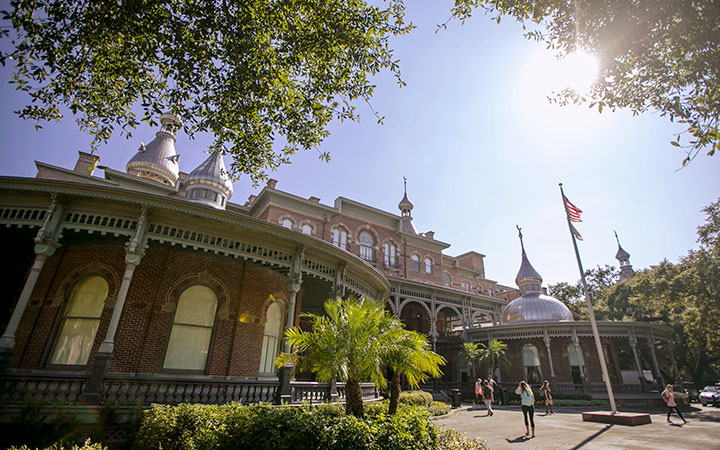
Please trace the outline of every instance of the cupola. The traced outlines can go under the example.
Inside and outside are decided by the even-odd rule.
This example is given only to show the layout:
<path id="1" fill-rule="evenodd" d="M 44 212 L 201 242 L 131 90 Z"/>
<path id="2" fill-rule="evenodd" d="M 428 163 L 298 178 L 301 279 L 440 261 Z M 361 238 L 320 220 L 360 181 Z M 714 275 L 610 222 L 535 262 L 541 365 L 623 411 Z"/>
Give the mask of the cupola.
<path id="1" fill-rule="evenodd" d="M 156 181 L 176 188 L 179 174 L 178 155 L 175 149 L 175 133 L 181 128 L 182 123 L 178 117 L 172 114 L 164 114 L 160 117 L 161 129 L 156 134 L 156 138 L 146 145 L 141 143 L 137 153 L 127 163 L 126 170 L 128 174 Z"/>
<path id="2" fill-rule="evenodd" d="M 401 212 L 401 231 L 410 233 L 417 234 L 417 230 L 416 230 L 412 221 L 411 211 L 414 207 L 413 203 L 409 199 L 407 195 L 407 178 L 403 176 L 404 186 L 404 195 L 398 206 Z"/>
<path id="3" fill-rule="evenodd" d="M 222 152 L 218 151 L 213 151 L 207 159 L 190 173 L 185 180 L 185 185 L 186 191 L 185 196 L 186 200 L 196 203 L 204 204 L 219 209 L 225 209 L 226 204 L 233 192 L 233 186 L 224 164 Z"/>

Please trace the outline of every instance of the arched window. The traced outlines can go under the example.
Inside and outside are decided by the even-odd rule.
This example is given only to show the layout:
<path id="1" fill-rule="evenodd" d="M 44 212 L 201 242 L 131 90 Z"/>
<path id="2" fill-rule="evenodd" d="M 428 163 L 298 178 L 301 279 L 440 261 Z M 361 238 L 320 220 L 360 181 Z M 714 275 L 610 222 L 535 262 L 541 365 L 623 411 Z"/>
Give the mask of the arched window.
<path id="1" fill-rule="evenodd" d="M 397 267 L 397 259 L 396 255 L 397 251 L 396 247 L 393 243 L 387 242 L 384 245 L 384 262 L 385 266 L 392 267 Z"/>
<path id="2" fill-rule="evenodd" d="M 333 231 L 333 243 L 334 245 L 346 250 L 347 248 L 347 232 L 340 228 L 335 228 Z"/>
<path id="3" fill-rule="evenodd" d="M 290 229 L 294 228 L 293 227 L 293 223 L 292 220 L 288 218 L 284 218 L 281 223 L 283 227 Z"/>
<path id="4" fill-rule="evenodd" d="M 428 273 L 432 273 L 432 260 L 428 257 L 427 256 L 424 260 L 425 268 L 425 272 Z"/>
<path id="5" fill-rule="evenodd" d="M 540 363 L 539 353 L 536 346 L 528 343 L 522 346 L 522 361 L 527 382 L 532 383 L 539 383 L 543 381 L 542 377 Z"/>
<path id="6" fill-rule="evenodd" d="M 274 301 L 268 308 L 266 317 L 259 373 L 261 374 L 274 374 L 275 370 L 274 361 L 278 354 L 280 347 L 284 321 L 284 312 L 280 302 Z"/>
<path id="7" fill-rule="evenodd" d="M 49 360 L 49 364 L 74 365 L 86 365 L 91 352 L 104 306 L 109 290 L 108 282 L 102 276 L 92 275 L 84 278 L 77 282 L 72 291 L 68 301 L 61 327 Z"/>
<path id="8" fill-rule="evenodd" d="M 443 286 L 450 287 L 452 282 L 451 279 L 450 275 L 447 273 L 443 273 L 442 276 Z"/>
<path id="9" fill-rule="evenodd" d="M 574 384 L 582 384 L 583 378 L 587 377 L 587 371 L 584 356 L 581 348 L 571 343 L 569 343 L 566 348 L 571 369 L 571 373 Z"/>
<path id="10" fill-rule="evenodd" d="M 362 231 L 358 237 L 360 245 L 360 257 L 364 259 L 369 261 L 373 261 L 373 254 L 374 240 L 372 235 L 367 231 Z"/>
<path id="11" fill-rule="evenodd" d="M 470 284 L 468 282 L 464 281 L 462 283 L 462 287 L 463 291 L 468 292 L 470 292 Z"/>
<path id="12" fill-rule="evenodd" d="M 420 271 L 420 258 L 418 255 L 414 254 L 411 256 L 412 262 L 413 270 L 418 271 Z"/>
<path id="13" fill-rule="evenodd" d="M 217 306 L 217 297 L 214 291 L 207 286 L 195 285 L 184 290 L 180 296 L 177 306 L 163 366 L 164 369 L 173 369 L 203 371 L 206 367 L 212 333 L 215 321 Z"/>
<path id="14" fill-rule="evenodd" d="M 307 224 L 303 224 L 301 229 L 302 233 L 309 235 L 312 235 L 312 227 L 311 225 L 306 223 Z"/>

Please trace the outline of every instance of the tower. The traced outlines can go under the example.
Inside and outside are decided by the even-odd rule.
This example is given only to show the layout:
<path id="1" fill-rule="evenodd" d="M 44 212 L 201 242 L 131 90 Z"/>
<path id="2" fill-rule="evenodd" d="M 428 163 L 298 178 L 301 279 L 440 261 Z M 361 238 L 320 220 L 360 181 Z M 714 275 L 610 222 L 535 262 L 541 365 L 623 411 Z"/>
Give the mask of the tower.
<path id="1" fill-rule="evenodd" d="M 221 151 L 213 151 L 207 159 L 190 173 L 185 181 L 186 190 L 185 199 L 192 202 L 207 205 L 217 209 L 225 209 L 226 204 L 233 192 L 233 187 L 232 182 L 226 170 Z"/>
<path id="2" fill-rule="evenodd" d="M 183 125 L 178 117 L 172 114 L 164 114 L 160 116 L 161 128 L 156 134 L 156 138 L 146 145 L 141 143 L 137 153 L 127 163 L 126 170 L 129 174 L 161 183 L 172 187 L 176 187 L 179 175 L 178 155 L 175 150 L 175 133 Z"/>
<path id="3" fill-rule="evenodd" d="M 623 249 L 620 244 L 617 232 L 614 232 L 618 246 L 618 250 L 615 257 L 620 263 L 620 271 L 619 280 L 621 281 L 631 276 L 635 273 L 629 261 L 630 254 Z"/>
<path id="4" fill-rule="evenodd" d="M 409 199 L 407 195 L 407 178 L 403 176 L 404 186 L 404 195 L 398 206 L 401 212 L 401 231 L 408 232 L 408 233 L 417 234 L 417 232 L 412 221 L 411 211 L 414 207 L 413 203 Z"/>

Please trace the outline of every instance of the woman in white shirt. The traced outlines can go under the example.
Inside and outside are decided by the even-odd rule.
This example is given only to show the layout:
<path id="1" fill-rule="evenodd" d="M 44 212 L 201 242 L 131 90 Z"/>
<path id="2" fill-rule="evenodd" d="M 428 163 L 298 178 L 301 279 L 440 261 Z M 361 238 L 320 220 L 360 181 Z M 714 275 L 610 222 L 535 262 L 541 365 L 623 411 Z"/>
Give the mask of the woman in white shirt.
<path id="1" fill-rule="evenodd" d="M 674 388 L 672 385 L 668 384 L 665 389 L 661 395 L 668 407 L 667 422 L 672 423 L 670 416 L 674 408 L 677 413 L 679 417 L 683 420 L 683 423 L 687 423 L 687 422 L 682 415 L 674 399 Z"/>
<path id="2" fill-rule="evenodd" d="M 525 381 L 521 381 L 515 393 L 521 396 L 521 406 L 526 427 L 526 436 L 535 437 L 534 410 L 534 404 L 535 402 L 534 395 L 530 387 Z M 532 435 L 530 435 L 530 431 L 532 428 Z"/>

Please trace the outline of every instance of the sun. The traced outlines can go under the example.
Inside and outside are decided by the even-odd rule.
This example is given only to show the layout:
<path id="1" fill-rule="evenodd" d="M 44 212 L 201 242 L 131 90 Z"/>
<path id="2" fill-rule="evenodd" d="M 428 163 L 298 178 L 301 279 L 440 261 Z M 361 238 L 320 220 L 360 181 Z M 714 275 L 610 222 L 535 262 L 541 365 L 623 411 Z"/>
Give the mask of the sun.
<path id="1" fill-rule="evenodd" d="M 550 102 L 548 98 L 553 98 L 554 94 L 569 89 L 580 95 L 584 94 L 588 91 L 598 75 L 598 64 L 596 58 L 586 53 L 578 52 L 567 55 L 563 58 L 558 58 L 547 50 L 534 52 L 524 62 L 516 80 L 515 100 L 522 109 L 527 119 L 541 127 L 553 127 L 561 124 L 566 127 L 571 126 L 577 129 L 592 126 L 586 105 L 571 105 L 563 106 Z"/>

